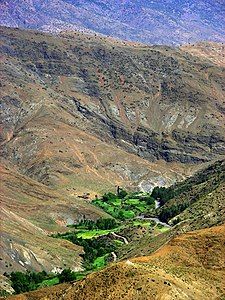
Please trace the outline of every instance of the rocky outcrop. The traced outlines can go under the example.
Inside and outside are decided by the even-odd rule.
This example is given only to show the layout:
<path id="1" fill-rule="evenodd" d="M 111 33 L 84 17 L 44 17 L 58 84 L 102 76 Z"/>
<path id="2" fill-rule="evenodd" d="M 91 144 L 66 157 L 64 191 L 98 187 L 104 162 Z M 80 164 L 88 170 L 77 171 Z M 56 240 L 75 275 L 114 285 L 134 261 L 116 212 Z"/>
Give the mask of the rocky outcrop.
<path id="1" fill-rule="evenodd" d="M 60 149 L 56 150 L 59 146 L 56 140 L 48 141 L 48 151 L 45 144 L 50 137 L 48 130 L 63 133 L 63 127 L 69 136 L 69 130 L 84 132 L 106 143 L 150 162 L 163 161 L 175 163 L 203 163 L 223 156 L 225 148 L 224 105 L 224 69 L 205 59 L 199 59 L 178 48 L 155 46 L 131 45 L 118 41 L 76 33 L 66 34 L 57 37 L 38 33 L 2 28 L 1 33 L 3 39 L 2 50 L 4 56 L 3 69 L 4 82 L 3 86 L 4 94 L 2 102 L 3 112 L 1 137 L 4 144 L 3 155 L 19 165 L 21 171 L 33 176 L 42 182 L 52 180 L 48 170 L 54 169 L 58 162 L 62 165 L 55 168 L 62 174 L 70 174 L 72 165 L 77 169 L 84 164 L 84 159 L 72 160 L 66 157 L 70 151 Z M 43 153 L 55 153 L 59 151 L 61 157 L 40 159 Z M 35 163 L 29 163 L 34 157 L 38 158 Z M 66 162 L 67 170 L 62 166 Z M 42 125 L 44 129 L 37 129 Z"/>

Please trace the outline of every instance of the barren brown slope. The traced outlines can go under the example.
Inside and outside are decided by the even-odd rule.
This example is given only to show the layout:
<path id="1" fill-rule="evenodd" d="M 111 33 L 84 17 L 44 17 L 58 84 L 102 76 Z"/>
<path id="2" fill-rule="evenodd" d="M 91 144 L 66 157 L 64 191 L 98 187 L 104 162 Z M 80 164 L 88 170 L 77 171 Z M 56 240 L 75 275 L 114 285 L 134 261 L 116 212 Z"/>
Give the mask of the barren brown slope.
<path id="1" fill-rule="evenodd" d="M 190 45 L 185 45 L 181 47 L 181 49 L 197 57 L 201 57 L 207 60 L 209 60 L 216 64 L 220 66 L 225 67 L 225 47 L 224 43 L 219 43 L 207 42 L 203 43 L 204 42 Z"/>
<path id="2" fill-rule="evenodd" d="M 167 168 L 184 175 L 186 170 L 180 163 L 188 164 L 209 161 L 224 155 L 225 140 L 224 107 L 224 69 L 204 60 L 196 59 L 179 49 L 166 47 L 151 47 L 129 44 L 117 41 L 75 33 L 56 37 L 34 32 L 2 28 L 3 80 L 3 96 L 2 105 L 3 109 L 2 126 L 3 155 L 19 167 L 20 171 L 48 185 L 54 185 L 61 188 L 60 184 L 73 186 L 74 182 L 85 181 L 82 177 L 88 177 L 89 188 L 97 189 L 100 180 L 114 184 L 123 181 L 139 183 L 146 179 L 148 185 L 171 183 L 171 174 L 155 178 L 165 172 L 160 161 L 172 162 Z M 141 157 L 140 163 L 133 163 L 134 159 L 130 154 Z M 148 161 L 157 162 L 157 166 L 148 165 Z M 125 155 L 130 162 L 123 163 Z M 148 173 L 149 168 L 157 173 Z M 144 170 L 138 166 L 144 164 Z"/>
<path id="3" fill-rule="evenodd" d="M 114 299 L 114 300 L 125 299 L 129 300 L 136 299 L 144 300 L 151 299 L 203 299 L 223 299 L 224 294 L 225 258 L 224 241 L 225 243 L 225 226 L 224 226 L 190 232 L 177 237 L 173 239 L 166 245 L 150 256 L 146 257 L 142 257 L 112 265 L 102 271 L 89 275 L 86 279 L 66 287 L 62 287 L 59 292 L 59 286 L 56 288 L 37 291 L 8 298 L 12 299 L 75 299 L 83 300 Z"/>
<path id="4" fill-rule="evenodd" d="M 3 172 L 2 198 L 10 215 L 14 214 L 39 227 L 51 231 L 64 229 L 65 225 L 84 214 L 88 217 L 95 218 L 102 214 L 86 201 L 77 197 L 84 193 L 90 193 L 90 197 L 107 190 L 114 189 L 116 185 L 149 190 L 155 185 L 168 185 L 189 175 L 205 163 L 224 155 L 225 138 L 224 133 L 224 69 L 204 60 L 195 58 L 180 49 L 168 47 L 150 47 L 75 33 L 67 33 L 57 36 L 42 34 L 38 32 L 1 28 L 1 40 L 2 63 L 1 137 L 2 155 L 7 169 Z M 4 225 L 8 240 L 15 234 L 13 226 Z M 27 238 L 20 241 L 26 243 L 31 233 L 27 231 Z M 5 217 L 4 224 L 9 220 Z"/>
<path id="5" fill-rule="evenodd" d="M 73 224 L 75 220 L 79 220 L 84 214 L 88 218 L 94 219 L 107 215 L 95 207 L 91 206 L 88 202 L 74 197 L 65 196 L 61 193 L 35 181 L 26 176 L 20 174 L 15 168 L 1 164 L 1 185 L 0 190 L 1 212 L 1 273 L 5 272 L 9 273 L 15 270 L 45 270 L 49 272 L 61 268 L 70 267 L 76 269 L 82 269 L 80 255 L 83 249 L 65 240 L 59 240 L 49 237 L 50 234 L 63 231 L 68 231 L 66 225 Z"/>

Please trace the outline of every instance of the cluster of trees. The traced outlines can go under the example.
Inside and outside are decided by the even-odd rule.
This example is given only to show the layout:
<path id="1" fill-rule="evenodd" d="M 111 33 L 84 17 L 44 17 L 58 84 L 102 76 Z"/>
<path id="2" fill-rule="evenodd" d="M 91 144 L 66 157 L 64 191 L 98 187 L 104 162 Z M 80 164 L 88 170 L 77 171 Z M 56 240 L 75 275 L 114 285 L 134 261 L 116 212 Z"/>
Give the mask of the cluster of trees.
<path id="1" fill-rule="evenodd" d="M 146 204 L 150 206 L 154 204 L 155 202 L 155 198 L 151 197 L 153 196 L 148 195 L 146 196 L 140 196 L 139 199 L 146 202 Z"/>
<path id="2" fill-rule="evenodd" d="M 182 203 L 178 204 L 175 204 L 169 207 L 165 208 L 163 208 L 159 215 L 159 219 L 164 222 L 167 222 L 172 218 L 179 214 L 186 209 L 189 205 L 188 203 Z"/>
<path id="3" fill-rule="evenodd" d="M 111 218 L 101 218 L 96 221 L 86 219 L 82 220 L 77 224 L 74 225 L 75 229 L 76 228 L 92 230 L 96 229 L 105 230 L 109 230 L 118 227 L 118 223 L 115 219 Z"/>
<path id="4" fill-rule="evenodd" d="M 101 199 L 94 199 L 93 203 L 111 215 L 115 218 L 123 221 L 125 220 L 134 218 L 138 214 L 147 212 L 152 209 L 154 205 L 155 199 L 147 193 L 138 193 L 136 192 L 132 193 L 128 193 L 124 190 L 118 187 L 117 194 L 111 193 L 105 193 Z"/>
<path id="5" fill-rule="evenodd" d="M 102 200 L 106 202 L 110 202 L 110 200 L 112 201 L 119 198 L 120 199 L 124 199 L 128 194 L 125 190 L 118 188 L 117 193 L 117 195 L 111 192 L 106 193 L 102 196 Z"/>
<path id="6" fill-rule="evenodd" d="M 20 272 L 13 272 L 9 275 L 8 276 L 12 283 L 12 287 L 15 291 L 16 294 L 26 292 L 32 290 L 37 289 L 39 284 L 43 281 L 53 276 L 48 275 L 45 271 L 39 272 L 33 272 L 27 271 L 26 273 Z"/>
<path id="7" fill-rule="evenodd" d="M 84 275 L 80 274 L 82 273 L 77 273 L 73 271 L 69 268 L 68 269 L 64 269 L 60 274 L 58 274 L 59 283 L 69 282 L 72 281 L 79 279 L 81 276 L 81 279 Z"/>
<path id="8" fill-rule="evenodd" d="M 56 275 L 52 274 L 48 274 L 44 271 L 40 272 L 36 272 L 26 271 L 26 273 L 21 272 L 17 271 L 10 274 L 4 274 L 10 279 L 12 288 L 15 290 L 15 294 L 23 293 L 29 291 L 34 290 L 40 287 L 41 283 L 46 280 L 50 280 L 54 278 L 59 279 L 55 281 L 57 282 L 55 283 L 61 283 L 68 282 L 79 279 L 83 278 L 85 275 L 81 273 L 77 273 L 73 271 L 70 269 L 64 269 L 62 272 Z"/>
<path id="9" fill-rule="evenodd" d="M 176 184 L 168 188 L 162 187 L 155 187 L 152 192 L 151 196 L 156 199 L 160 199 L 160 204 L 163 205 L 173 198 L 171 205 L 165 205 L 160 208 L 159 217 L 162 221 L 168 222 L 169 220 L 182 212 L 193 203 L 199 200 L 202 196 L 206 195 L 215 189 L 219 183 L 223 180 L 225 176 L 223 170 L 223 166 L 221 162 L 217 162 L 217 163 L 200 172 L 182 182 Z M 179 221 L 178 217 L 175 222 Z"/>
<path id="10" fill-rule="evenodd" d="M 129 194 L 124 190 L 119 188 L 118 187 L 118 191 L 117 194 L 118 198 L 123 199 Z"/>
<path id="11" fill-rule="evenodd" d="M 175 194 L 174 190 L 170 188 L 160 187 L 155 187 L 152 192 L 151 197 L 155 198 L 153 199 L 157 199 L 159 200 L 161 205 L 164 205 L 168 200 L 172 199 L 175 195 Z"/>
<path id="12" fill-rule="evenodd" d="M 162 187 L 155 187 L 152 192 L 151 196 L 156 199 L 159 199 L 161 205 L 163 205 L 171 199 L 179 195 L 187 189 L 186 185 L 175 188 L 173 186 L 168 188 Z M 178 203 L 168 207 L 162 207 L 158 217 L 161 221 L 166 222 L 167 222 L 172 218 L 179 214 L 183 211 L 189 206 L 189 202 L 184 202 L 178 204 Z"/>
<path id="13" fill-rule="evenodd" d="M 83 247 L 85 253 L 82 255 L 84 260 L 84 266 L 86 270 L 90 270 L 93 269 L 93 264 L 96 258 L 99 257 L 103 256 L 116 250 L 116 246 L 111 239 L 106 237 L 102 237 L 91 239 L 87 239 L 77 238 L 76 234 L 74 233 L 67 233 L 66 235 L 66 239 L 77 245 L 79 245 Z M 59 235 L 60 238 L 63 235 Z"/>

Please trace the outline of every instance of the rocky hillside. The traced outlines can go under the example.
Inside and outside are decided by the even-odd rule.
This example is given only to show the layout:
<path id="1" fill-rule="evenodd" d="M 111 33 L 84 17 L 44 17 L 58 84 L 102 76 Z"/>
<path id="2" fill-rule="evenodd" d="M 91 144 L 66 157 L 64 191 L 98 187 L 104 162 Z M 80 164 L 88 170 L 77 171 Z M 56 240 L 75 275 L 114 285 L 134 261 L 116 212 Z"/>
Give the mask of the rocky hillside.
<path id="1" fill-rule="evenodd" d="M 179 236 L 173 239 L 166 245 L 150 256 L 136 258 L 112 265 L 102 271 L 91 274 L 85 279 L 79 282 L 75 282 L 68 285 L 61 285 L 54 287 L 24 294 L 13 297 L 9 297 L 9 299 L 27 300 L 32 299 L 75 299 L 84 300 L 112 299 L 116 300 L 123 299 L 131 300 L 136 299 L 144 300 L 151 299 L 175 299 L 182 300 L 189 299 L 202 300 L 223 299 L 224 291 L 224 278 L 225 260 L 223 244 L 224 244 L 225 230 L 225 226 L 221 226 L 187 233 Z"/>
<path id="2" fill-rule="evenodd" d="M 224 205 L 225 189 L 225 160 L 217 162 L 184 181 L 174 185 L 163 191 L 159 196 L 163 205 L 159 210 L 159 215 L 161 219 L 168 222 L 169 220 L 172 224 L 187 220 L 194 226 L 191 229 L 201 228 L 216 225 L 225 222 L 225 209 Z"/>
<path id="3" fill-rule="evenodd" d="M 103 181 L 111 173 L 117 174 L 125 180 L 139 182 L 147 177 L 156 177 L 155 181 L 162 181 L 157 174 L 149 174 L 149 169 L 154 169 L 153 163 L 160 160 L 173 163 L 175 168 L 180 163 L 200 163 L 207 162 L 224 155 L 225 144 L 224 105 L 224 69 L 205 59 L 197 58 L 177 48 L 163 47 L 134 46 L 122 42 L 84 35 L 79 33 L 55 37 L 39 33 L 2 28 L 3 78 L 3 124 L 1 137 L 4 145 L 3 155 L 17 165 L 23 173 L 48 185 L 64 179 L 64 184 L 68 184 L 68 178 L 74 181 L 74 170 L 79 177 L 92 175 L 92 181 Z M 125 153 L 132 154 L 126 162 Z M 114 182 L 119 181 L 118 175 L 114 177 Z M 132 162 L 138 160 L 138 165 Z M 158 162 L 156 168 L 160 170 Z M 165 177 L 174 177 L 169 174 Z"/>
<path id="4" fill-rule="evenodd" d="M 39 270 L 44 267 L 47 271 L 60 267 L 70 266 L 75 269 L 81 267 L 80 248 L 56 241 L 46 236 L 52 233 L 66 230 L 66 226 L 84 217 L 95 219 L 105 215 L 100 209 L 92 206 L 89 202 L 96 194 L 115 189 L 115 184 L 134 189 L 150 190 L 157 185 L 170 185 L 185 178 L 208 163 L 224 156 L 225 143 L 224 106 L 224 68 L 205 57 L 197 57 L 180 48 L 138 45 L 80 33 L 66 33 L 56 36 L 33 31 L 27 31 L 1 27 L 1 38 L 2 67 L 1 74 L 1 160 L 2 168 L 1 193 L 3 226 L 3 247 L 5 255 L 1 262 L 3 271 L 33 269 Z M 75 250 L 75 257 L 70 254 Z"/>
<path id="5" fill-rule="evenodd" d="M 165 222 L 168 222 L 171 226 L 170 230 L 163 232 L 161 235 L 153 237 L 151 233 L 146 233 L 122 248 L 118 252 L 118 256 L 123 260 L 144 255 L 147 256 L 151 254 L 160 248 L 174 237 L 182 233 L 205 228 L 221 225 L 225 223 L 225 161 L 219 161 L 198 172 L 189 178 L 168 188 L 155 188 L 153 191 L 152 196 L 156 197 L 161 203 L 161 207 L 157 209 L 157 213 L 160 219 Z"/>
<path id="6" fill-rule="evenodd" d="M 35 181 L 26 176 L 20 174 L 16 169 L 5 164 L 1 164 L 1 183 L 0 190 L 1 212 L 1 258 L 0 262 L 2 275 L 5 272 L 9 273 L 15 270 L 20 270 L 22 271 L 34 269 L 38 271 L 45 270 L 49 272 L 62 268 L 69 267 L 76 270 L 82 269 L 81 262 L 79 255 L 83 252 L 82 248 L 71 244 L 66 241 L 53 239 L 49 235 L 54 232 L 66 231 L 66 224 L 73 224 L 74 220 L 79 220 L 84 214 L 88 218 L 94 219 L 106 216 L 103 212 L 92 206 L 88 202 L 80 201 L 76 198 L 66 196 L 59 192 Z"/>
<path id="7" fill-rule="evenodd" d="M 151 1 L 135 0 L 97 0 L 53 0 L 37 0 L 33 1 L 3 0 L 0 5 L 1 13 L 1 25 L 24 28 L 37 29 L 44 31 L 57 32 L 61 30 L 75 30 L 90 31 L 123 39 L 153 44 L 184 44 L 200 41 L 208 40 L 220 42 L 224 41 L 225 31 L 225 18 L 224 20 L 225 11 L 224 0 L 200 0 L 196 1 L 192 0 L 173 0 L 161 1 L 155 0 Z"/>
<path id="8" fill-rule="evenodd" d="M 199 56 L 203 58 L 211 60 L 213 63 L 218 65 L 222 67 L 225 67 L 225 60 L 224 56 L 225 50 L 225 45 L 222 43 L 218 43 L 209 42 L 205 43 L 198 43 L 194 45 L 185 45 L 181 47 L 183 50 L 195 56 Z"/>

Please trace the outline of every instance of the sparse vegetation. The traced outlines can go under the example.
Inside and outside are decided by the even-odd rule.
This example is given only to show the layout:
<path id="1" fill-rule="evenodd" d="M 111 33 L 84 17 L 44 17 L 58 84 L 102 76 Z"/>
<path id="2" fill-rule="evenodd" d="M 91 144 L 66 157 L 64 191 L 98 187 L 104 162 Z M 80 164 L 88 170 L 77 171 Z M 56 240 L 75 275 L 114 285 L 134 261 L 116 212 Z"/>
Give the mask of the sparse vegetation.
<path id="1" fill-rule="evenodd" d="M 225 165 L 224 161 L 218 161 L 204 170 L 197 173 L 193 176 L 181 182 L 167 188 L 163 187 L 157 187 L 153 189 L 151 196 L 159 200 L 162 206 L 158 212 L 158 216 L 162 221 L 167 222 L 174 217 L 178 215 L 193 204 L 215 190 L 218 186 L 225 182 Z M 174 224 L 178 222 L 181 218 L 177 218 L 174 222 Z"/>

